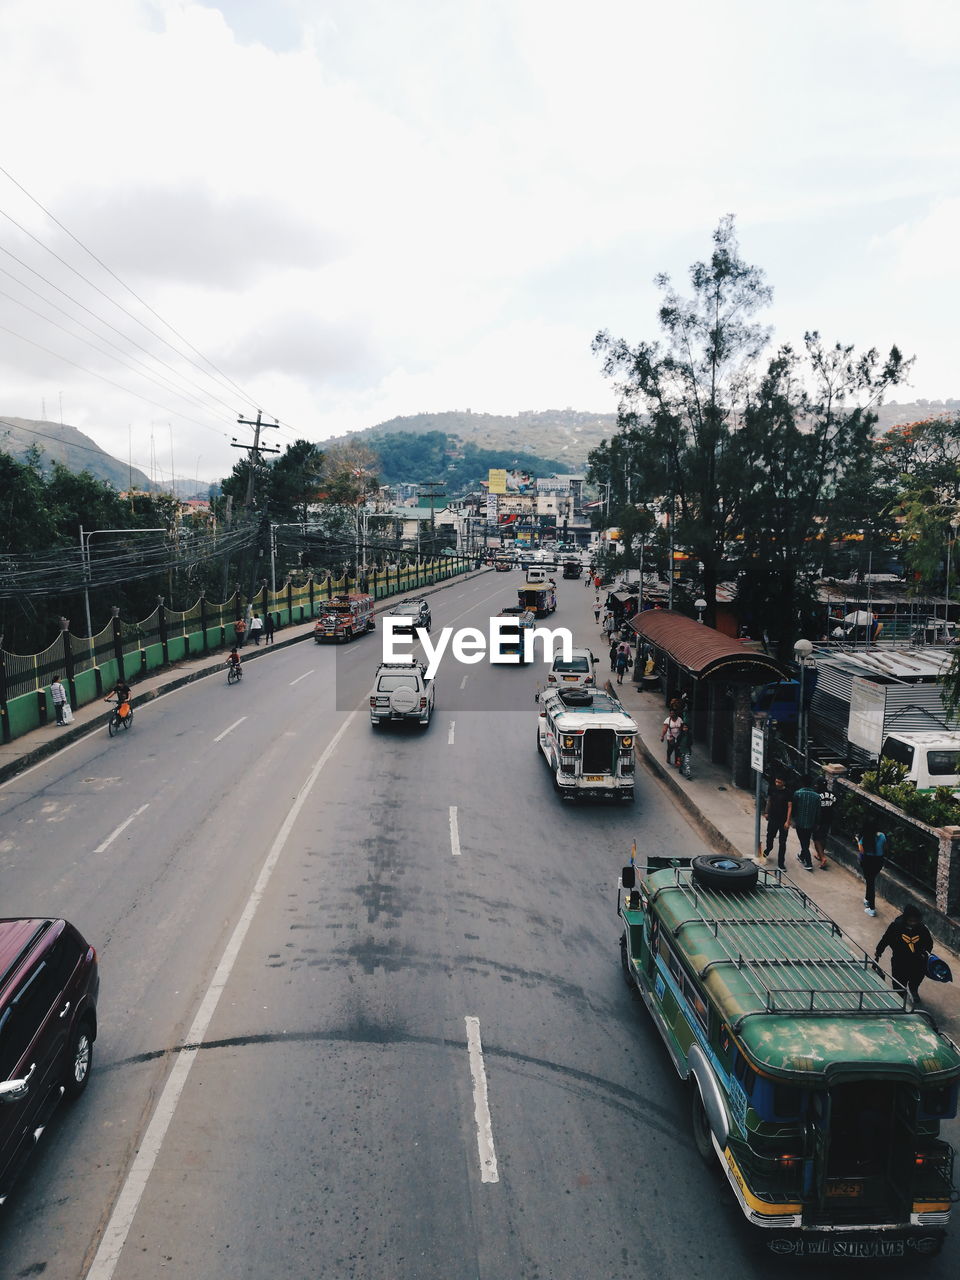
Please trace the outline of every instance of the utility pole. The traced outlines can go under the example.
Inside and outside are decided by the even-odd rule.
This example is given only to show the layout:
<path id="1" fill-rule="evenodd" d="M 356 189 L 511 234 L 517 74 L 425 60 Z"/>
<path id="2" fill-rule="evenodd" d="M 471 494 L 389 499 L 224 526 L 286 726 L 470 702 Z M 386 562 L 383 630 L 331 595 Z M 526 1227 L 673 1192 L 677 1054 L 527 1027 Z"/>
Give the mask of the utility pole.
<path id="1" fill-rule="evenodd" d="M 244 502 L 244 511 L 249 512 L 254 508 L 255 490 L 255 477 L 261 465 L 261 455 L 265 453 L 280 453 L 281 449 L 268 447 L 260 444 L 261 431 L 267 429 L 279 429 L 278 421 L 272 424 L 262 422 L 259 408 L 255 420 L 250 421 L 238 416 L 238 424 L 253 427 L 254 431 L 253 445 L 248 446 L 240 444 L 234 439 L 231 446 L 248 451 L 249 463 L 247 487 Z M 259 574 L 259 563 L 264 553 L 269 535 L 269 515 L 264 507 L 258 533 L 259 550 L 254 565 L 254 581 L 251 587 L 251 596 L 256 594 L 255 582 Z"/>
<path id="2" fill-rule="evenodd" d="M 253 444 L 249 446 L 240 444 L 234 439 L 231 447 L 247 450 L 249 457 L 249 467 L 247 488 L 244 503 L 245 508 L 249 510 L 254 504 L 254 481 L 256 470 L 260 463 L 260 455 L 264 453 L 281 453 L 280 448 L 271 448 L 260 444 L 261 431 L 268 429 L 279 429 L 279 424 L 261 423 L 261 410 L 257 410 L 256 420 L 248 420 L 238 417 L 237 422 L 241 425 L 246 425 L 254 428 L 254 439 Z"/>
<path id="3" fill-rule="evenodd" d="M 437 481 L 422 482 L 422 487 L 430 491 L 426 494 L 418 494 L 418 501 L 423 497 L 428 497 L 430 502 L 431 524 L 431 555 L 436 556 L 435 523 L 435 502 L 436 498 L 445 496 L 445 492 L 440 489 L 441 482 Z"/>

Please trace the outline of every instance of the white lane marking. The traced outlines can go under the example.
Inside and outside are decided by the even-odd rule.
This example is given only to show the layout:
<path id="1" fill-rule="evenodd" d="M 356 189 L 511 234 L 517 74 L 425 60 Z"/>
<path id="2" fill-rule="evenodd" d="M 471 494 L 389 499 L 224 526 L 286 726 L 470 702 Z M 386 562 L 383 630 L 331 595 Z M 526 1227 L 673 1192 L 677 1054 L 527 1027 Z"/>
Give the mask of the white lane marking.
<path id="1" fill-rule="evenodd" d="M 255 885 L 226 947 L 188 1033 L 184 1047 L 180 1050 L 114 1208 L 86 1280 L 111 1280 L 130 1230 L 142 1196 L 187 1081 L 189 1073 L 231 974 L 243 943 L 290 833 L 322 770 L 357 714 L 354 708 L 321 755 L 294 801 L 266 857 Z"/>
<path id="2" fill-rule="evenodd" d="M 455 737 L 455 721 L 451 721 L 448 733 L 448 745 L 454 745 Z"/>
<path id="3" fill-rule="evenodd" d="M 455 597 L 453 598 L 458 599 L 464 598 L 464 597 L 467 593 L 463 592 L 465 593 L 461 593 Z"/>
<path id="4" fill-rule="evenodd" d="M 103 853 L 116 838 L 141 814 L 149 807 L 149 802 L 139 808 L 110 834 L 105 841 L 100 844 L 94 851 L 96 854 Z"/>
<path id="5" fill-rule="evenodd" d="M 244 716 L 239 719 L 221 733 L 221 734 L 214 738 L 214 742 L 218 743 L 247 719 L 248 717 Z"/>
<path id="6" fill-rule="evenodd" d="M 288 683 L 290 688 L 314 673 L 315 669 L 312 669 L 307 672 L 292 681 Z"/>
<path id="7" fill-rule="evenodd" d="M 486 1078 L 480 1037 L 479 1018 L 466 1015 L 465 1020 L 469 1061 L 473 1086 L 475 1117 L 482 1183 L 494 1183 L 499 1181 L 497 1161 L 493 1140 L 491 1119 L 489 1110 Z"/>
<path id="8" fill-rule="evenodd" d="M 459 686 L 461 690 L 465 687 L 468 679 L 468 675 L 464 675 L 464 676 Z"/>
<path id="9" fill-rule="evenodd" d="M 454 805 L 449 808 L 449 817 L 450 839 L 452 856 L 460 856 L 461 852 L 458 825 L 457 809 Z"/>

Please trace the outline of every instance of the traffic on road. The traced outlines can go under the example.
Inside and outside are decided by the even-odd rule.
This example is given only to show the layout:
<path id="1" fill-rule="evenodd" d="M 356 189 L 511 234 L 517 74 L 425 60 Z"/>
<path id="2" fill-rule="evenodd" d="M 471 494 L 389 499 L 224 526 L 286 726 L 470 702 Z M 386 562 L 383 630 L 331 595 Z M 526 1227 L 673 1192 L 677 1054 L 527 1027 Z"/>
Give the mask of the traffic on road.
<path id="1" fill-rule="evenodd" d="M 11 919 L 49 913 L 94 949 L 99 982 L 92 1070 L 78 1078 L 76 1034 L 57 1071 L 85 1088 L 75 1107 L 57 1107 L 1 1211 L 0 1275 L 63 1280 L 149 1280 L 165 1275 L 253 1280 L 378 1277 L 414 1280 L 680 1276 L 766 1280 L 774 1260 L 745 1216 L 703 1133 L 691 1124 L 691 1093 L 621 956 L 622 921 L 611 912 L 625 862 L 711 855 L 709 843 L 635 757 L 636 721 L 609 691 L 593 596 L 577 579 L 530 586 L 515 566 L 449 583 L 398 617 L 480 635 L 507 609 L 521 645 L 533 589 L 553 592 L 549 626 L 568 628 L 581 663 L 457 661 L 451 644 L 430 680 L 420 640 L 414 672 L 383 664 L 382 616 L 351 600 L 322 626 L 334 633 L 257 655 L 240 687 L 227 690 L 222 670 L 138 707 L 136 729 L 118 743 L 96 730 L 0 787 L 5 912 Z M 941 1255 L 923 1262 L 926 1276 L 954 1276 L 960 1263 L 956 1237 L 948 1234 Z M 958 1139 L 946 1102 L 937 1121 L 944 1143 Z M 626 965 L 644 963 L 639 933 Z M 834 1274 L 829 1256 L 817 1259 L 818 1274 Z"/>

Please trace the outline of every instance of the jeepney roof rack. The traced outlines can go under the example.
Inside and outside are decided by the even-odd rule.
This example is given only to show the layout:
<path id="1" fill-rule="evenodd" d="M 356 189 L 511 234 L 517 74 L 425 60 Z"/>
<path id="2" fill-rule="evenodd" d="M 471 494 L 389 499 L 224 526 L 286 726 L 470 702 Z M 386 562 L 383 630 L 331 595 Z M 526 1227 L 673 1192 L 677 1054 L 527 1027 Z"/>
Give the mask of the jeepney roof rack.
<path id="1" fill-rule="evenodd" d="M 743 1010 L 733 1024 L 736 1031 L 747 1017 L 763 1014 L 785 1014 L 797 1016 L 892 1014 L 910 1012 L 906 992 L 886 987 L 883 974 L 870 955 L 861 948 L 800 889 L 784 882 L 780 872 L 759 868 L 758 892 L 738 893 L 720 891 L 697 884 L 689 867 L 675 866 L 672 884 L 658 886 L 653 896 L 677 890 L 691 911 L 670 926 L 674 938 L 695 927 L 709 929 L 715 941 L 715 952 L 697 972 L 704 979 L 714 970 L 735 970 L 743 980 L 743 996 L 752 996 L 757 1006 Z M 803 939 L 802 958 L 784 944 L 787 934 Z M 932 1021 L 925 1010 L 916 1010 Z"/>

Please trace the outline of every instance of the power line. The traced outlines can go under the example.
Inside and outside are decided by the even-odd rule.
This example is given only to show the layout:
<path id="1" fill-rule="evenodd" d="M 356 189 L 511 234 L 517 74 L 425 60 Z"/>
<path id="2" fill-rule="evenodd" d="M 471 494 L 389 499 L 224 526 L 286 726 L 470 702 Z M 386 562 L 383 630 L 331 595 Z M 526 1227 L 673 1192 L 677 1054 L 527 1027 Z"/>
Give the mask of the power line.
<path id="1" fill-rule="evenodd" d="M 214 374 L 222 387 L 236 391 L 246 402 L 255 402 L 257 398 L 248 394 L 141 297 L 99 257 L 49 210 L 7 170 L 0 165 L 0 172 L 48 218 L 121 287 L 203 362 Z M 4 211 L 0 209 L 0 214 L 11 222 L 39 246 L 61 263 L 146 331 L 163 343 L 206 377 L 211 377 L 210 373 L 161 335 L 157 333 L 69 263 L 23 227 Z M 220 399 L 210 393 L 196 388 L 214 400 Z M 295 434 L 294 429 L 283 423 L 285 428 Z M 163 361 L 158 361 L 173 371 L 171 367 Z M 123 334 L 126 341 L 134 341 Z"/>

